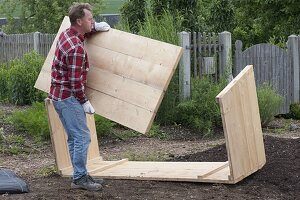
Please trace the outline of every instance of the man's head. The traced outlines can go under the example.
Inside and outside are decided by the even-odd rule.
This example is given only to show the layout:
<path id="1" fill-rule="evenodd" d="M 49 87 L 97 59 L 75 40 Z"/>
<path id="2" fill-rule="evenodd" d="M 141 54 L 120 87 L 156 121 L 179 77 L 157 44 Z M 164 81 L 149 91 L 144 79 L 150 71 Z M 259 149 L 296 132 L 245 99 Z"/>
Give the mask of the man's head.
<path id="1" fill-rule="evenodd" d="M 87 3 L 73 3 L 69 10 L 69 16 L 72 27 L 73 26 L 81 33 L 83 34 L 91 31 L 93 26 L 94 22 L 91 5 Z"/>

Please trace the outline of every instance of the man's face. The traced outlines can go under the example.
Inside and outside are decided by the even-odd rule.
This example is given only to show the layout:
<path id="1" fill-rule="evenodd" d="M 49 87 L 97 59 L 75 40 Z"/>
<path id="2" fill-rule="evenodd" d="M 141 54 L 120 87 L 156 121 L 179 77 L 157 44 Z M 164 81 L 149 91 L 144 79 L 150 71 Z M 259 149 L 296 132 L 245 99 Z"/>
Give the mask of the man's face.
<path id="1" fill-rule="evenodd" d="M 78 21 L 80 21 L 80 25 L 82 29 L 83 32 L 86 33 L 90 32 L 92 29 L 94 22 L 93 16 L 92 12 L 86 9 L 84 9 L 85 16 Z"/>

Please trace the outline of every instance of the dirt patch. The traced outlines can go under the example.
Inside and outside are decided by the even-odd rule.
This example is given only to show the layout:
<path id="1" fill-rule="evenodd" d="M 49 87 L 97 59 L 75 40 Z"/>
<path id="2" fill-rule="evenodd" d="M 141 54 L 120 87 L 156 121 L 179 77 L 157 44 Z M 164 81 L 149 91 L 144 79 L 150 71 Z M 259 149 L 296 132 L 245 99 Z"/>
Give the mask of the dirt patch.
<path id="1" fill-rule="evenodd" d="M 294 120 L 276 119 L 269 128 L 264 129 L 264 139 L 267 161 L 266 165 L 262 169 L 234 185 L 202 183 L 176 182 L 145 181 L 125 180 L 106 180 L 103 191 L 96 192 L 89 192 L 81 190 L 70 190 L 71 179 L 63 178 L 53 173 L 53 168 L 55 163 L 52 150 L 50 143 L 36 146 L 32 152 L 25 154 L 13 155 L 0 152 L 0 166 L 14 170 L 29 186 L 30 192 L 26 194 L 0 194 L 0 199 L 52 199 L 122 199 L 174 199 L 178 200 L 187 199 L 299 199 L 300 193 L 300 121 Z M 162 127 L 161 130 L 174 137 L 166 140 L 161 140 L 154 138 L 148 138 L 144 136 L 124 140 L 120 140 L 113 138 L 100 138 L 99 143 L 101 155 L 106 159 L 118 159 L 134 155 L 143 156 L 148 159 L 154 160 L 185 161 L 189 162 L 198 161 L 205 161 L 210 162 L 227 160 L 226 150 L 224 139 L 221 135 L 216 138 L 203 138 L 196 134 L 192 131 L 181 127 Z M 4 132 L 8 132 L 11 130 L 6 124 L 4 127 Z"/>

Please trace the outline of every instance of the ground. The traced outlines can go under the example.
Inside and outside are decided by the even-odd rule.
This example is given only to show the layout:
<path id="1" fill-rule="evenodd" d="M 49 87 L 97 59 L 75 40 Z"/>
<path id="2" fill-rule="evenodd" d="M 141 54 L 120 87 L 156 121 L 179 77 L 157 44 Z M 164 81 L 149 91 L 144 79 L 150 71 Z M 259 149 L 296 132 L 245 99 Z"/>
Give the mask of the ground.
<path id="1" fill-rule="evenodd" d="M 277 119 L 272 122 L 268 128 L 263 130 L 264 134 L 264 139 L 267 161 L 266 165 L 260 170 L 234 185 L 203 183 L 175 182 L 144 181 L 124 180 L 105 180 L 104 190 L 96 192 L 91 192 L 80 190 L 70 190 L 70 179 L 61 177 L 53 171 L 55 162 L 51 144 L 47 143 L 42 145 L 34 145 L 29 153 L 16 155 L 0 152 L 0 166 L 14 170 L 29 186 L 30 192 L 25 194 L 0 194 L 0 199 L 95 199 L 168 199 L 285 199 L 298 199 L 300 195 L 300 121 L 295 120 Z M 205 138 L 201 137 L 196 133 L 178 126 L 161 127 L 161 130 L 172 137 L 167 139 L 161 140 L 157 138 L 150 138 L 143 136 L 129 138 L 122 140 L 112 137 L 99 138 L 99 143 L 100 151 L 104 159 L 111 159 L 128 157 L 129 158 L 142 159 L 180 161 L 206 161 L 210 162 L 227 160 L 226 150 L 222 134 L 213 138 Z M 0 126 L 4 128 L 4 134 L 13 129 L 3 122 Z M 10 110 L 3 107 L 6 113 Z M 33 144 L 28 141 L 28 144 Z"/>

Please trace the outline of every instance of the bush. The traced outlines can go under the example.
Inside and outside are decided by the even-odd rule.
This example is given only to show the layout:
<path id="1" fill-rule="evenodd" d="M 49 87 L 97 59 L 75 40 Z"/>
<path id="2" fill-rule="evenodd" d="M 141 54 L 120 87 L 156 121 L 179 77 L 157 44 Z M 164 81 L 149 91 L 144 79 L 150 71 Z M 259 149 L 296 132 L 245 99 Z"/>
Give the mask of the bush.
<path id="1" fill-rule="evenodd" d="M 50 135 L 47 117 L 46 107 L 45 109 L 44 103 L 38 102 L 34 102 L 31 107 L 27 109 L 22 111 L 18 111 L 12 114 L 12 115 L 9 119 L 15 126 L 19 131 L 23 131 L 27 132 L 37 141 L 46 141 L 50 139 Z"/>
<path id="2" fill-rule="evenodd" d="M 95 119 L 95 124 L 96 128 L 97 136 L 104 136 L 109 135 L 112 131 L 112 129 L 115 124 L 115 123 L 99 115 L 96 114 L 94 115 Z"/>
<path id="3" fill-rule="evenodd" d="M 23 58 L 21 59 L 11 61 L 8 63 L 1 66 L 0 71 L 0 101 L 7 102 L 19 105 L 29 105 L 33 102 L 38 101 L 42 101 L 46 96 L 46 94 L 34 88 L 34 85 L 43 64 L 44 60 L 41 56 L 34 52 L 30 52 L 32 53 L 25 54 Z"/>
<path id="4" fill-rule="evenodd" d="M 212 135 L 215 128 L 222 127 L 222 121 L 219 106 L 216 102 L 215 98 L 220 91 L 226 86 L 226 82 L 227 81 L 223 80 L 218 83 L 214 83 L 211 79 L 203 77 L 202 79 L 192 78 L 192 96 L 191 100 L 179 103 L 176 109 L 177 111 L 177 123 L 193 128 L 202 132 L 204 132 L 204 135 Z"/>
<path id="5" fill-rule="evenodd" d="M 299 120 L 300 118 L 300 104 L 298 103 L 294 103 L 290 105 L 290 110 L 289 117 L 295 119 Z"/>
<path id="6" fill-rule="evenodd" d="M 276 93 L 275 91 L 270 84 L 264 84 L 258 88 L 257 93 L 259 109 L 261 121 L 262 126 L 266 126 L 274 117 L 277 113 L 283 101 L 283 97 Z"/>

